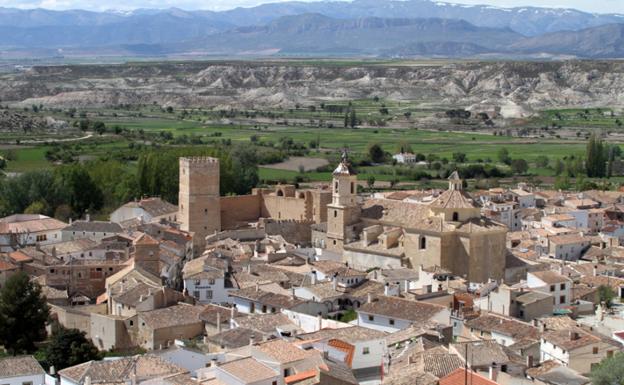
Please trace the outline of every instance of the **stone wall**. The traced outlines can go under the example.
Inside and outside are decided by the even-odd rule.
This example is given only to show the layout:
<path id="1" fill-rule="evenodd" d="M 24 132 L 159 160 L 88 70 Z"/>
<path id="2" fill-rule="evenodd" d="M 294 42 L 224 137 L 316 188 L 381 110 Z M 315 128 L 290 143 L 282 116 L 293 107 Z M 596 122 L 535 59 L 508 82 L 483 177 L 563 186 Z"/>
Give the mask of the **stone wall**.
<path id="1" fill-rule="evenodd" d="M 261 216 L 261 204 L 262 196 L 257 194 L 252 195 L 236 196 L 221 197 L 221 224 L 222 230 L 230 230 L 246 226 L 249 222 L 256 222 Z"/>
<path id="2" fill-rule="evenodd" d="M 307 246 L 311 245 L 311 237 L 312 231 L 311 226 L 315 223 L 312 221 L 280 220 L 267 219 L 262 221 L 261 225 L 264 227 L 267 235 L 281 235 L 287 242 L 303 246 Z"/>

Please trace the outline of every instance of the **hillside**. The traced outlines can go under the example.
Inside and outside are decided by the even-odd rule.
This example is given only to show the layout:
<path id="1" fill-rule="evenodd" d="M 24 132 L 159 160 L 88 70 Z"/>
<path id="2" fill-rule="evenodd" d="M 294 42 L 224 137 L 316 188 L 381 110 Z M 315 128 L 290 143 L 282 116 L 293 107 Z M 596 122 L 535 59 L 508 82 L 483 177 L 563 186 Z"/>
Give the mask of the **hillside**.
<path id="1" fill-rule="evenodd" d="M 427 106 L 436 105 L 458 107 L 478 104 L 502 106 L 516 116 L 532 110 L 551 107 L 604 106 L 621 104 L 621 91 L 624 87 L 624 64 L 617 62 L 588 62 L 545 63 L 533 62 L 472 63 L 441 65 L 392 66 L 386 65 L 352 66 L 314 65 L 278 63 L 242 62 L 132 64 L 113 66 L 64 66 L 36 67 L 24 73 L 0 76 L 0 99 L 16 106 L 29 106 L 36 104 L 52 107 L 103 107 L 124 104 L 135 104 L 188 107 L 251 108 L 255 106 L 288 108 L 311 101 L 349 100 L 370 98 L 374 96 L 396 100 L 412 100 Z"/>

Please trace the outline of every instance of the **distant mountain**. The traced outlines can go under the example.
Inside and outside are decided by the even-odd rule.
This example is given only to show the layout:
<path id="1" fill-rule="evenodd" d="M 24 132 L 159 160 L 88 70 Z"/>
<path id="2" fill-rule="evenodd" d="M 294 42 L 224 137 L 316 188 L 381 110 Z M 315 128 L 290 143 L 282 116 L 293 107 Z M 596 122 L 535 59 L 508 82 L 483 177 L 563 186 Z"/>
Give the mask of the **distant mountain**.
<path id="1" fill-rule="evenodd" d="M 214 35 L 205 40 L 188 42 L 177 47 L 183 51 L 203 49 L 210 53 L 222 55 L 261 52 L 272 52 L 291 55 L 333 55 L 344 53 L 351 55 L 392 55 L 393 51 L 410 44 L 425 44 L 427 52 L 437 55 L 447 55 L 460 44 L 471 44 L 476 41 L 491 52 L 499 51 L 505 47 L 522 39 L 523 36 L 509 29 L 501 29 L 477 27 L 463 20 L 433 19 L 391 19 L 374 17 L 357 19 L 335 19 L 319 14 L 305 14 L 296 16 L 288 16 L 277 19 L 264 26 L 240 27 L 234 30 Z"/>
<path id="2" fill-rule="evenodd" d="M 572 55 L 581 57 L 602 58 L 620 58 L 624 57 L 624 24 L 613 24 L 570 32 L 558 32 L 547 34 L 537 37 L 524 39 L 514 44 L 509 48 L 513 51 L 519 51 L 528 54 L 536 54 L 543 53 Z"/>
<path id="3" fill-rule="evenodd" d="M 470 5 L 456 4 L 427 0 L 355 0 L 350 2 L 339 1 L 327 2 L 291 2 L 266 4 L 251 8 L 240 8 L 220 13 L 230 22 L 237 25 L 256 25 L 265 24 L 279 17 L 309 13 L 320 13 L 333 18 L 360 18 L 369 17 L 392 18 L 436 18 L 463 19 L 477 26 L 500 28 L 510 28 L 517 32 L 527 36 L 533 36 L 555 31 L 576 30 L 624 21 L 624 16 L 616 14 L 593 14 L 571 9 L 561 9 L 530 7 L 504 8 L 482 5 Z"/>
<path id="4" fill-rule="evenodd" d="M 506 56 L 567 55 L 592 58 L 624 57 L 622 46 L 622 25 L 624 16 L 613 14 L 597 15 L 569 9 L 523 8 L 506 9 L 489 6 L 470 6 L 424 0 L 355 0 L 351 2 L 340 1 L 271 3 L 251 8 L 239 8 L 223 12 L 201 11 L 187 11 L 175 8 L 163 10 L 141 9 L 130 12 L 51 11 L 42 9 L 24 10 L 0 8 L 0 49 L 17 55 L 38 56 L 55 55 L 62 49 L 64 55 L 157 55 L 180 54 L 235 55 L 317 55 L 402 57 L 427 56 L 470 57 L 484 55 Z"/>

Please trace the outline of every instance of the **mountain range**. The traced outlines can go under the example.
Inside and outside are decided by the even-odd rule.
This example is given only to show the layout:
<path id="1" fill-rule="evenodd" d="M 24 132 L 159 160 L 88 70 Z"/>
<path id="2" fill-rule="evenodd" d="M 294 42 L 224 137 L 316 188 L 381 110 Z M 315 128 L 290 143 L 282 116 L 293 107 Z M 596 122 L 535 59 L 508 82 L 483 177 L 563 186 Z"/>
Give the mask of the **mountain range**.
<path id="1" fill-rule="evenodd" d="M 559 9 L 528 7 L 507 9 L 489 6 L 470 6 L 424 0 L 355 0 L 350 2 L 339 1 L 270 3 L 251 8 L 238 8 L 222 12 L 204 11 L 187 11 L 174 8 L 163 10 L 141 9 L 130 12 L 53 11 L 42 9 L 25 10 L 0 8 L 0 54 L 14 51 L 31 52 L 35 55 L 79 55 L 98 53 L 117 55 L 190 55 L 239 56 L 243 55 L 396 57 L 552 57 L 619 58 L 624 56 L 624 14 L 593 14 L 571 9 Z"/>

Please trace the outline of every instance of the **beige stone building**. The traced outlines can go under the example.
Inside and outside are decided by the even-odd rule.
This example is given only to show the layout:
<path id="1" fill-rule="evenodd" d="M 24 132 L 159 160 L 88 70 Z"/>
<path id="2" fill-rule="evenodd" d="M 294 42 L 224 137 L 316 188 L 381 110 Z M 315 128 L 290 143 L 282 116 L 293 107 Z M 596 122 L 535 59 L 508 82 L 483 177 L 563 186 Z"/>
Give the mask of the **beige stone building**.
<path id="1" fill-rule="evenodd" d="M 449 188 L 430 203 L 415 203 L 382 199 L 369 199 L 359 205 L 355 199 L 355 191 L 351 188 L 358 180 L 344 156 L 342 163 L 334 172 L 334 195 L 332 204 L 328 206 L 328 220 L 325 234 L 316 227 L 312 241 L 316 246 L 323 245 L 334 251 L 343 251 L 345 261 L 355 268 L 366 270 L 374 267 L 389 268 L 407 267 L 417 269 L 419 265 L 428 268 L 438 266 L 448 270 L 457 276 L 465 277 L 472 282 L 486 282 L 490 279 L 504 279 L 507 228 L 481 216 L 480 207 L 463 189 L 463 183 L 456 171 L 449 179 Z"/>
<path id="2" fill-rule="evenodd" d="M 207 236 L 219 231 L 246 227 L 262 218 L 271 218 L 278 221 L 294 221 L 311 224 L 312 242 L 314 246 L 343 254 L 344 261 L 363 271 L 374 267 L 387 268 L 406 267 L 416 269 L 420 266 L 427 268 L 439 266 L 473 282 L 486 282 L 490 278 L 499 280 L 504 278 L 507 228 L 481 216 L 480 206 L 463 188 L 463 182 L 456 171 L 449 179 L 449 188 L 432 201 L 425 203 L 416 203 L 383 199 L 370 199 L 359 203 L 357 193 L 357 176 L 345 152 L 333 175 L 331 190 L 319 189 L 299 190 L 289 185 L 281 185 L 273 189 L 255 189 L 250 196 L 219 197 L 218 160 L 213 158 L 180 158 L 180 217 L 182 229 L 195 233 L 194 243 L 201 245 Z"/>
<path id="3" fill-rule="evenodd" d="M 180 158 L 179 212 L 178 216 L 182 230 L 194 233 L 194 243 L 197 253 L 203 252 L 206 236 L 222 231 L 248 227 L 249 223 L 256 222 L 261 218 L 271 218 L 278 221 L 298 221 L 308 223 L 324 223 L 327 219 L 327 205 L 332 201 L 332 193 L 328 190 L 320 189 L 297 189 L 292 185 L 279 185 L 272 189 L 254 189 L 250 195 L 220 197 L 219 181 L 219 160 L 215 158 L 203 157 Z"/>

